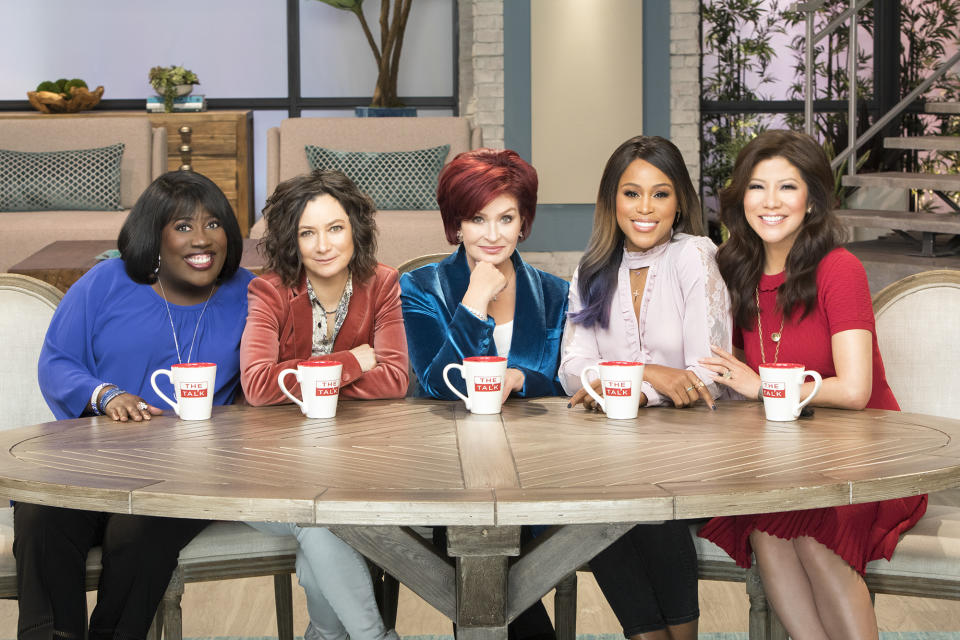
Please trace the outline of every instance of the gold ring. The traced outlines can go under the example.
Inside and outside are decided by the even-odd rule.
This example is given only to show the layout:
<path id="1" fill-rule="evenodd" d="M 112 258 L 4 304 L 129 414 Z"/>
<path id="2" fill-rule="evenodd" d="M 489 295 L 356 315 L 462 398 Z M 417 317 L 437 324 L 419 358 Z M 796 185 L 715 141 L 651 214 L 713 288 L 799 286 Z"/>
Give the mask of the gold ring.
<path id="1" fill-rule="evenodd" d="M 695 386 L 697 389 L 702 388 L 706 385 L 702 382 L 704 381 L 698 381 Z"/>

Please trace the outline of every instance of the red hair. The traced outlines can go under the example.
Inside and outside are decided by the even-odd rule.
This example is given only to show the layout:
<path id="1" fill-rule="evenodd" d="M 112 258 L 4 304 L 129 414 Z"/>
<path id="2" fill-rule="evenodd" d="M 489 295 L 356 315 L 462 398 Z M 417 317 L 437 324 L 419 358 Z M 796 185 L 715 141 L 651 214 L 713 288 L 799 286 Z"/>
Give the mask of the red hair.
<path id="1" fill-rule="evenodd" d="M 511 195 L 516 199 L 521 222 L 521 232 L 524 238 L 528 237 L 534 220 L 537 199 L 538 181 L 536 170 L 513 150 L 497 150 L 482 148 L 458 154 L 441 172 L 438 183 L 437 198 L 447 239 L 452 244 L 458 244 L 457 233 L 463 221 L 473 216 L 494 199 L 505 193 Z"/>

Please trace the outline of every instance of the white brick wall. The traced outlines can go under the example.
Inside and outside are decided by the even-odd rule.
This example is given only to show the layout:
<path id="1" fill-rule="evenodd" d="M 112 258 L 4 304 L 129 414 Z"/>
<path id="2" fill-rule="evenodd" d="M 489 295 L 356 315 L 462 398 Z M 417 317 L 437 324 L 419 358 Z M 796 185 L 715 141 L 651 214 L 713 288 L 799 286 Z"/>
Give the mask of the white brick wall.
<path id="1" fill-rule="evenodd" d="M 504 101 L 503 18 L 503 0 L 458 0 L 460 35 L 460 113 L 482 128 L 484 145 L 493 148 L 503 148 Z M 700 96 L 699 67 L 700 63 L 699 0 L 670 0 L 671 14 L 670 70 L 671 78 L 671 137 L 683 154 L 695 184 L 699 182 L 700 162 L 699 100 Z"/>

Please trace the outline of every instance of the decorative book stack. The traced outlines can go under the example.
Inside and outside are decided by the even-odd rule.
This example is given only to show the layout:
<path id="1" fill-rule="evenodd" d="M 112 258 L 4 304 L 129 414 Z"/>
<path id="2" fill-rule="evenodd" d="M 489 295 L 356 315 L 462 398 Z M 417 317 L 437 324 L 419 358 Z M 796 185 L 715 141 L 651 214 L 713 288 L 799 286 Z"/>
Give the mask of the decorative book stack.
<path id="1" fill-rule="evenodd" d="M 205 95 L 187 95 L 174 98 L 173 103 L 173 112 L 200 112 L 206 110 Z M 146 100 L 146 111 L 153 113 L 161 113 L 165 111 L 163 96 L 149 96 Z"/>

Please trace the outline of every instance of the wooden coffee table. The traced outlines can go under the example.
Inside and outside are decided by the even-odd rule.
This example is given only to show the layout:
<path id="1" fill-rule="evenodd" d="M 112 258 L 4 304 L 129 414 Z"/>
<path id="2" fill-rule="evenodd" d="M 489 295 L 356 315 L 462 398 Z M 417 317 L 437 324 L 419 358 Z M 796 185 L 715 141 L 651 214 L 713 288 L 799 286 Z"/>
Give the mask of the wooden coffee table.
<path id="1" fill-rule="evenodd" d="M 103 417 L 74 419 L 0 432 L 0 487 L 5 495 L 26 502 L 123 513 L 236 520 L 270 520 L 325 525 L 456 622 L 459 639 L 505 640 L 507 624 L 566 576 L 638 522 L 825 507 L 907 496 L 960 486 L 960 420 L 879 410 L 847 411 L 818 408 L 813 418 L 789 423 L 766 422 L 759 403 L 723 403 L 715 412 L 704 408 L 642 410 L 636 420 L 608 420 L 602 415 L 567 409 L 567 398 L 508 400 L 501 415 L 470 415 L 460 403 L 421 400 L 341 401 L 335 419 L 308 420 L 292 405 L 269 407 L 216 407 L 209 421 L 184 422 L 167 412 L 147 423 L 119 425 Z M 448 559 L 408 527 L 412 525 L 448 525 Z M 524 524 L 557 524 L 521 551 L 518 532 Z"/>
<path id="2" fill-rule="evenodd" d="M 96 257 L 106 251 L 116 248 L 116 240 L 70 240 L 53 242 L 10 268 L 9 272 L 30 276 L 51 284 L 64 292 L 84 274 L 97 264 Z M 264 261 L 257 249 L 258 240 L 245 238 L 241 266 L 257 274 L 262 272 Z"/>

